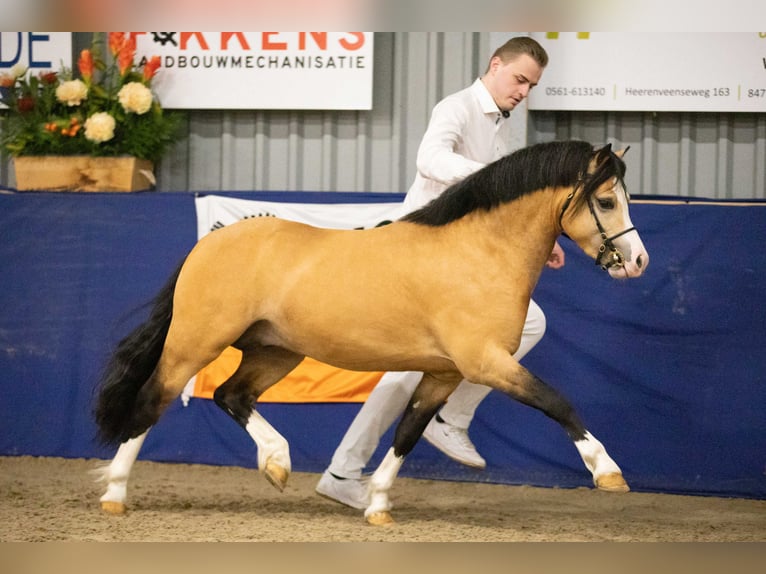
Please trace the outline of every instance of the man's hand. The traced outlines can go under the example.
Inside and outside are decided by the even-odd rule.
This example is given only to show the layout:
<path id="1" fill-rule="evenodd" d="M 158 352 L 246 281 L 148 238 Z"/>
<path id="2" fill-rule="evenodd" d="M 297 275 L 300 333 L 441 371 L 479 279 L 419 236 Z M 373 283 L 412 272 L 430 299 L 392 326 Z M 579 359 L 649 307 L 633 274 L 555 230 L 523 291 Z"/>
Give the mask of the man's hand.
<path id="1" fill-rule="evenodd" d="M 558 242 L 555 242 L 553 249 L 546 263 L 546 266 L 553 269 L 558 269 L 564 266 L 565 262 L 565 254 Z"/>

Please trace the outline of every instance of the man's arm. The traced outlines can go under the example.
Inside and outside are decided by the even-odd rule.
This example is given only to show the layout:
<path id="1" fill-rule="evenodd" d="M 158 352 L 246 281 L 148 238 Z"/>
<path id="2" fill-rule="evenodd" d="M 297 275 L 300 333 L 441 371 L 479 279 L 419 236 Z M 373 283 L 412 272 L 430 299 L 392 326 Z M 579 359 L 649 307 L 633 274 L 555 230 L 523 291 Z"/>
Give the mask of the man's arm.
<path id="1" fill-rule="evenodd" d="M 484 166 L 485 164 L 471 160 L 455 152 L 462 139 L 468 120 L 468 114 L 459 101 L 447 99 L 442 101 L 434 107 L 429 125 L 419 147 L 416 162 L 419 173 L 423 176 L 446 185 L 451 185 L 463 179 Z"/>

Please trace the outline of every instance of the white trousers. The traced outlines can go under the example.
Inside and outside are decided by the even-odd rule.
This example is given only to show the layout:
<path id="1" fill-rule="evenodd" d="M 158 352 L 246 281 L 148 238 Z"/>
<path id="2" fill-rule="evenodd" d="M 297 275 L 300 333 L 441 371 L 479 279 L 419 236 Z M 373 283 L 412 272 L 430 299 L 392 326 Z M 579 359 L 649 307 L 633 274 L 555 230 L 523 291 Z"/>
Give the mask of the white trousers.
<path id="1" fill-rule="evenodd" d="M 386 372 L 366 401 L 349 427 L 334 454 L 328 469 L 334 475 L 346 478 L 361 478 L 363 470 L 376 450 L 383 435 L 403 411 L 422 377 L 423 372 Z M 451 395 L 439 414 L 446 422 L 465 429 L 469 427 L 477 407 L 492 389 L 488 386 L 472 383 L 464 379 Z M 518 349 L 513 356 L 520 361 L 543 337 L 546 326 L 545 316 L 541 308 L 531 299 Z"/>

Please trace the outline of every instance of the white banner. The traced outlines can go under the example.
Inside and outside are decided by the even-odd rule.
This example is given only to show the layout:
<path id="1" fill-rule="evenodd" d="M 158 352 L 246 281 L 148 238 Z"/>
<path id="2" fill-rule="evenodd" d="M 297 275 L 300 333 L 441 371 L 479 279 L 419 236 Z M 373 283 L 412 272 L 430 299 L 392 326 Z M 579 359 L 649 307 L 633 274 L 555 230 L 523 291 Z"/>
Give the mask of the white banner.
<path id="1" fill-rule="evenodd" d="M 549 32 L 531 34 L 548 52 L 550 60 L 539 84 L 529 95 L 528 104 L 530 110 L 580 110 L 766 112 L 766 32 L 730 33 L 643 33 Z"/>
<path id="2" fill-rule="evenodd" d="M 6 73 L 14 66 L 21 66 L 30 69 L 35 75 L 39 72 L 58 71 L 63 67 L 72 69 L 72 34 L 68 32 L 0 32 L 0 75 Z"/>
<path id="3" fill-rule="evenodd" d="M 153 85 L 164 107 L 190 109 L 372 109 L 373 53 L 373 32 L 131 32 L 137 36 L 138 59 L 159 55 L 162 61 L 161 71 Z"/>
<path id="4" fill-rule="evenodd" d="M 197 216 L 198 239 L 219 228 L 247 218 L 260 217 L 275 217 L 308 224 L 316 227 L 338 229 L 349 229 L 372 228 L 399 218 L 402 214 L 402 202 L 378 203 L 285 203 L 243 199 L 209 195 L 195 198 L 195 204 Z"/>

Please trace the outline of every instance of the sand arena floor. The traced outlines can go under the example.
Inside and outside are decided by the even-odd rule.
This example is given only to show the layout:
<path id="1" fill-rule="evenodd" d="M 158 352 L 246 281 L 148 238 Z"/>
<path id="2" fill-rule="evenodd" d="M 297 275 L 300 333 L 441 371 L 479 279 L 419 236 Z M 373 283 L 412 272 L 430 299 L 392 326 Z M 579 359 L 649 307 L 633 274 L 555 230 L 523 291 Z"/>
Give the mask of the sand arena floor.
<path id="1" fill-rule="evenodd" d="M 478 541 L 674 541 L 735 542 L 766 541 L 766 501 L 642 493 L 612 494 L 589 489 L 556 489 L 399 478 L 392 491 L 394 526 L 376 528 L 365 523 L 362 511 L 347 508 L 314 494 L 318 474 L 293 473 L 283 494 L 278 492 L 255 470 L 233 467 L 137 462 L 129 483 L 129 512 L 121 516 L 106 515 L 98 507 L 103 488 L 89 473 L 100 460 L 0 456 L 0 541 L 255 541 L 280 542 L 397 541 L 426 542 Z"/>

